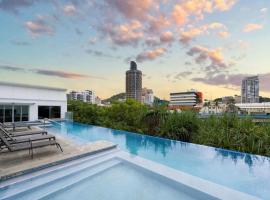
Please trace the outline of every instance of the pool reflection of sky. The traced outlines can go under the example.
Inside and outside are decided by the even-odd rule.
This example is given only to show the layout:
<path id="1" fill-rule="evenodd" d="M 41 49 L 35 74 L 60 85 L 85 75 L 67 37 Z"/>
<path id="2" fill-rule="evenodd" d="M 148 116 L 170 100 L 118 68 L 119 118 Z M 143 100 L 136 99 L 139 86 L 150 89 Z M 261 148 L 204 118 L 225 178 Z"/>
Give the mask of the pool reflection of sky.
<path id="1" fill-rule="evenodd" d="M 78 138 L 82 141 L 86 141 L 107 140 L 112 142 L 118 144 L 119 148 L 132 154 L 140 156 L 160 163 L 168 166 L 222 185 L 266 199 L 270 196 L 270 158 L 221 149 L 176 141 L 154 137 L 132 133 L 124 131 L 114 130 L 101 127 L 85 125 L 84 124 L 63 122 L 61 128 L 58 124 L 48 130 L 59 133 L 63 135 L 69 135 L 74 138 Z"/>

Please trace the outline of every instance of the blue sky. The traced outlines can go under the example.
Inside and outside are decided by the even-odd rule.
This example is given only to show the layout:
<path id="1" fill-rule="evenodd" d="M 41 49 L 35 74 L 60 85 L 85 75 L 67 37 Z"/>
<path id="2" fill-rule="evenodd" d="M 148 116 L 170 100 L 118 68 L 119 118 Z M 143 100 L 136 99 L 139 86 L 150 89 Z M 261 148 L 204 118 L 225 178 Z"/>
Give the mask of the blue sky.
<path id="1" fill-rule="evenodd" d="M 241 79 L 248 75 L 260 75 L 261 95 L 270 97 L 270 61 L 269 57 L 270 37 L 269 21 L 270 17 L 270 0 L 258 0 L 254 1 L 246 0 L 67 0 L 63 1 L 51 0 L 0 0 L 0 79 L 4 81 L 54 86 L 80 90 L 93 89 L 100 97 L 105 98 L 125 90 L 125 72 L 129 67 L 129 60 L 137 60 L 139 69 L 143 71 L 143 86 L 153 89 L 155 94 L 162 98 L 168 98 L 170 92 L 183 91 L 194 88 L 203 92 L 207 98 L 239 94 L 240 90 Z"/>

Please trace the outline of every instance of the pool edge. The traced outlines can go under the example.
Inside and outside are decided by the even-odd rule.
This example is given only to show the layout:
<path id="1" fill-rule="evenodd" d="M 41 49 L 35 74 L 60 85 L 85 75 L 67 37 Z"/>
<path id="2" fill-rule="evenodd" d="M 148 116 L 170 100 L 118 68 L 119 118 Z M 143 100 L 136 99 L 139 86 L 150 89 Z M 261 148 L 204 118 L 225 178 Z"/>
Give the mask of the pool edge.
<path id="1" fill-rule="evenodd" d="M 42 164 L 38 166 L 24 170 L 19 171 L 14 173 L 11 173 L 6 175 L 0 176 L 0 183 L 4 181 L 24 175 L 38 171 L 46 168 L 61 164 L 63 164 L 63 163 L 78 159 L 88 156 L 103 152 L 111 150 L 116 149 L 118 145 L 116 144 L 112 144 L 111 146 L 102 148 L 103 149 L 99 149 L 87 152 L 77 155 L 72 156 L 67 158 L 62 159 L 52 162 L 44 164 Z"/>

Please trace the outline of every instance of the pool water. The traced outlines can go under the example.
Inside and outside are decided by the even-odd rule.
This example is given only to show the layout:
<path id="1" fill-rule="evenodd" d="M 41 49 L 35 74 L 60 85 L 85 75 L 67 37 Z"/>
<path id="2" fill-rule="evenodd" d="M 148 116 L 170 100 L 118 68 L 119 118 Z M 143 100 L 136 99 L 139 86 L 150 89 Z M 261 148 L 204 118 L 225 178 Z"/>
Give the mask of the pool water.
<path id="1" fill-rule="evenodd" d="M 102 172 L 94 176 L 92 176 L 83 181 L 82 181 L 71 187 L 61 191 L 51 194 L 42 200 L 52 200 L 75 199 L 86 200 L 90 199 L 99 200 L 123 200 L 127 199 L 132 200 L 140 200 L 144 199 L 151 200 L 171 200 L 180 199 L 191 200 L 195 199 L 187 194 L 163 182 L 158 180 L 156 177 L 152 177 L 142 171 L 136 169 L 125 164 L 121 163 Z"/>
<path id="2" fill-rule="evenodd" d="M 130 153 L 168 166 L 176 169 L 228 187 L 246 193 L 265 199 L 270 199 L 270 158 L 215 148 L 199 145 L 165 139 L 117 130 L 71 122 L 61 122 L 61 127 L 58 123 L 47 129 L 52 132 L 71 137 L 75 140 L 81 143 L 100 140 L 107 140 L 117 144 L 121 149 Z"/>

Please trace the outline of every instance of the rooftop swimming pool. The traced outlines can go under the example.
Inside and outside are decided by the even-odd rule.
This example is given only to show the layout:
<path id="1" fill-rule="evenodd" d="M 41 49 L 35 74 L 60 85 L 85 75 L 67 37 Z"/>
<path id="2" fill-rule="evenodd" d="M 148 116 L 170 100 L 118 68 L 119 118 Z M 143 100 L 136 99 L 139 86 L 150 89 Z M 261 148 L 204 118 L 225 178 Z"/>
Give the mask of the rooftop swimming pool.
<path id="1" fill-rule="evenodd" d="M 265 199 L 270 199 L 270 158 L 236 152 L 215 148 L 176 141 L 154 137 L 133 133 L 77 123 L 67 122 L 61 122 L 61 125 L 55 123 L 54 126 L 47 128 L 49 132 L 52 132 L 73 138 L 77 142 L 82 143 L 99 140 L 107 140 L 119 145 L 120 149 L 135 155 L 151 160 L 192 175 L 233 189 Z"/>
<path id="2" fill-rule="evenodd" d="M 86 200 L 90 199 L 99 200 L 140 200 L 144 199 L 149 200 L 212 200 L 223 199 L 246 200 L 259 200 L 257 198 L 199 178 L 149 160 L 122 151 L 117 149 L 112 149 L 106 151 L 76 159 L 60 164 L 29 173 L 0 183 L 0 200 L 71 200 L 75 199 Z"/>

